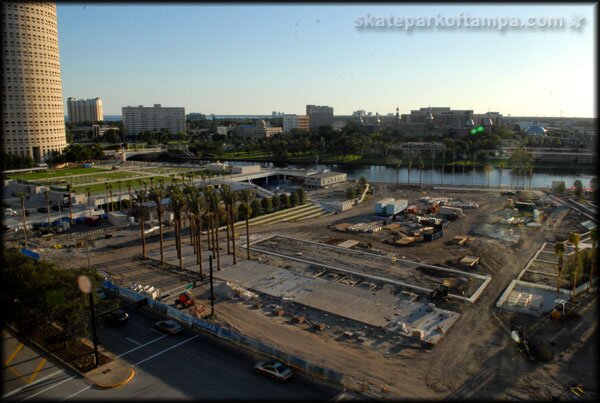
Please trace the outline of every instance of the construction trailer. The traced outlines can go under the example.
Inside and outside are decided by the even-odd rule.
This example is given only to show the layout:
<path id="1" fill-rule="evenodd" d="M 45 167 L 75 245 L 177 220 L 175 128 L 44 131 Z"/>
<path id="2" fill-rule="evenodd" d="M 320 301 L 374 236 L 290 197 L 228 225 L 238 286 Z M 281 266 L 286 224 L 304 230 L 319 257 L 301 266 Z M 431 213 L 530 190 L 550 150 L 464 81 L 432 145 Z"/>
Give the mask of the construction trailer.
<path id="1" fill-rule="evenodd" d="M 407 207 L 408 205 L 408 201 L 404 199 L 397 199 L 399 200 L 394 200 L 386 205 L 385 204 L 384 210 L 384 214 L 389 216 L 393 216 L 399 213 L 404 211 Z"/>
<path id="2" fill-rule="evenodd" d="M 462 208 L 457 207 L 441 206 L 439 211 L 441 215 L 446 215 L 458 217 L 462 216 L 463 214 Z"/>
<path id="3" fill-rule="evenodd" d="M 385 198 L 375 203 L 375 214 L 385 214 L 385 207 L 389 204 L 394 202 L 394 198 Z"/>
<path id="4" fill-rule="evenodd" d="M 108 222 L 116 226 L 124 226 L 129 224 L 128 218 L 127 214 L 125 214 L 121 212 L 109 212 L 108 215 Z"/>

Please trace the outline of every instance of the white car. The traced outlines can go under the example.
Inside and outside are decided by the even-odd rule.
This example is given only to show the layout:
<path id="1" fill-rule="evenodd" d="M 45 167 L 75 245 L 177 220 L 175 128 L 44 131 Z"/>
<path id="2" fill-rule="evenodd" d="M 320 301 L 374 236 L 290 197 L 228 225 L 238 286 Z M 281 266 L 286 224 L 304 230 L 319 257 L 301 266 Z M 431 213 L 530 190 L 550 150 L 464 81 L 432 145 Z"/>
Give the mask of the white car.
<path id="1" fill-rule="evenodd" d="M 282 382 L 286 381 L 291 378 L 293 374 L 292 370 L 280 362 L 276 361 L 259 361 L 254 367 L 256 372 L 259 374 L 265 375 L 270 377 L 278 382 Z"/>

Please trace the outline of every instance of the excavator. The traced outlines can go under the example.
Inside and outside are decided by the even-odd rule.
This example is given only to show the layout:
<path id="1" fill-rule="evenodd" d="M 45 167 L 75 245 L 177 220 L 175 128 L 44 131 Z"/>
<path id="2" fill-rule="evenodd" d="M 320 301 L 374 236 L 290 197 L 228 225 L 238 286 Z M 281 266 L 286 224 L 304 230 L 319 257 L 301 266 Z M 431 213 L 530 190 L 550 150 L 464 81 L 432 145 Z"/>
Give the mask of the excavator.
<path id="1" fill-rule="evenodd" d="M 435 289 L 431 292 L 429 296 L 431 301 L 440 300 L 446 300 L 448 299 L 449 287 L 449 282 L 448 280 L 444 280 L 441 285 L 440 285 Z"/>

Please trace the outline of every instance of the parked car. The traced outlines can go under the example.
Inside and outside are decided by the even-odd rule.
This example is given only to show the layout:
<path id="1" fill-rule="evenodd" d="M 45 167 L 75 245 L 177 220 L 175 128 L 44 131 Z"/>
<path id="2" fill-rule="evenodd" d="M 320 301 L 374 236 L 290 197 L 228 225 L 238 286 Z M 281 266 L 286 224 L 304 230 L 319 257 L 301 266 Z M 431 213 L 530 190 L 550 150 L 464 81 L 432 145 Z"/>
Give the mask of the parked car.
<path id="1" fill-rule="evenodd" d="M 120 309 L 118 309 L 118 310 L 111 314 L 105 319 L 105 323 L 110 326 L 116 327 L 124 325 L 128 322 L 129 316 L 124 310 Z"/>
<path id="2" fill-rule="evenodd" d="M 276 361 L 259 361 L 254 367 L 256 372 L 259 374 L 265 375 L 274 379 L 278 382 L 283 382 L 289 380 L 293 374 L 292 370 L 280 362 Z"/>
<path id="3" fill-rule="evenodd" d="M 182 331 L 183 327 L 173 320 L 161 320 L 163 321 L 156 322 L 154 326 L 156 329 L 169 334 L 176 334 Z"/>

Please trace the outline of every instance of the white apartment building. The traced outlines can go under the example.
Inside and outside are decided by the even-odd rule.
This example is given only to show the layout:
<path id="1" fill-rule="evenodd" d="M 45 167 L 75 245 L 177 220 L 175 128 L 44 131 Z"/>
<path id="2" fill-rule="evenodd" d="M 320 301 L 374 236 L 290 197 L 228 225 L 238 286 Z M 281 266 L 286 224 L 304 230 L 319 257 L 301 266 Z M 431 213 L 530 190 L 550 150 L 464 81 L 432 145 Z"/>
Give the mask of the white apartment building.
<path id="1" fill-rule="evenodd" d="M 298 129 L 308 131 L 309 129 L 309 118 L 307 115 L 285 114 L 283 117 L 283 133 L 289 133 L 293 129 Z"/>
<path id="2" fill-rule="evenodd" d="M 171 134 L 184 133 L 186 128 L 185 111 L 185 107 L 162 107 L 161 104 L 154 104 L 154 107 L 145 107 L 141 105 L 137 107 L 127 106 L 129 107 L 122 107 L 122 117 L 124 130 L 127 135 L 137 135 L 145 131 L 155 131 L 168 130 Z"/>
<path id="3" fill-rule="evenodd" d="M 90 122 L 95 123 L 104 120 L 103 113 L 103 104 L 101 98 L 85 99 L 80 99 L 69 97 L 67 101 L 68 114 L 69 122 L 76 123 Z"/>

